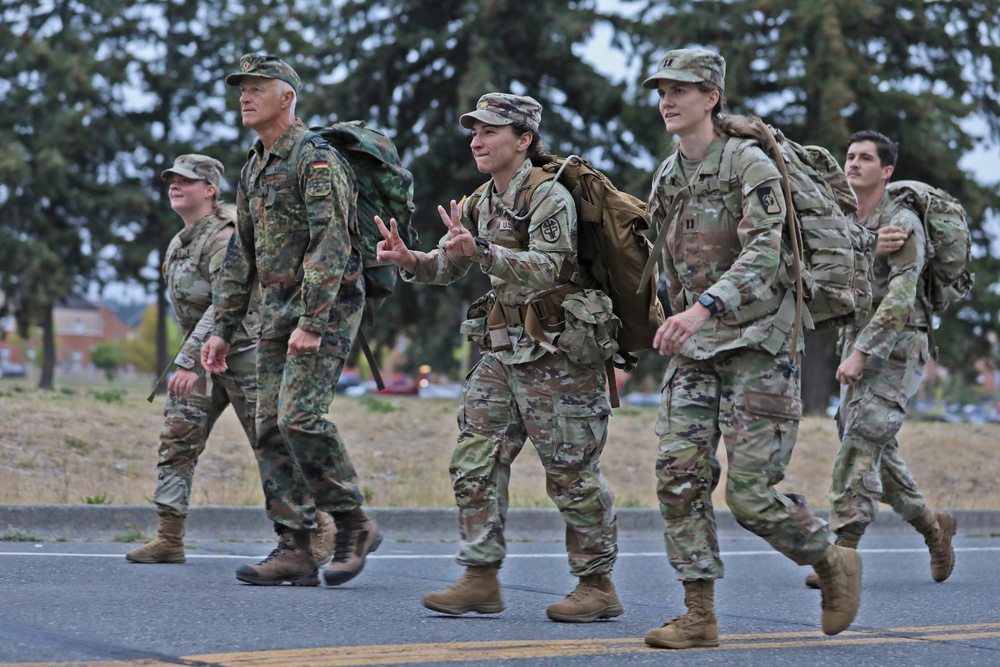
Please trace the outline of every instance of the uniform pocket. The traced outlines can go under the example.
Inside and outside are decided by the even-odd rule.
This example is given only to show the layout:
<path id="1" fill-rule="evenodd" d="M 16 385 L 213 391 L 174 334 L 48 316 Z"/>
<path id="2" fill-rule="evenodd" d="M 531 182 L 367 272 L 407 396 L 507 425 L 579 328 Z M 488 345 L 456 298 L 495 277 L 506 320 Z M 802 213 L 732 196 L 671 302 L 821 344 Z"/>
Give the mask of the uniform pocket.
<path id="1" fill-rule="evenodd" d="M 602 407 L 571 404 L 556 399 L 553 404 L 553 428 L 551 450 L 546 456 L 539 451 L 549 467 L 568 470 L 582 470 L 588 467 L 595 458 L 599 457 L 607 438 L 608 410 Z"/>
<path id="2" fill-rule="evenodd" d="M 790 396 L 748 390 L 744 394 L 748 411 L 757 416 L 796 421 L 801 420 L 801 402 Z"/>
<path id="3" fill-rule="evenodd" d="M 489 292 L 472 303 L 467 312 L 466 319 L 460 326 L 460 333 L 464 335 L 472 342 L 478 346 L 483 352 L 490 349 L 487 318 L 495 300 L 493 293 Z"/>
<path id="4" fill-rule="evenodd" d="M 673 381 L 677 372 L 677 366 L 672 364 L 666 369 L 661 389 L 661 401 L 656 422 L 654 426 L 654 431 L 656 435 L 661 437 L 667 434 L 671 433 L 671 411 L 673 391 Z"/>
<path id="5" fill-rule="evenodd" d="M 611 300 L 602 292 L 595 290 L 586 290 L 566 296 L 562 304 L 564 319 L 564 328 L 556 340 L 557 347 L 564 352 L 569 360 L 581 365 L 593 366 L 601 364 L 614 355 L 618 348 L 616 338 L 621 323 L 618 317 L 613 313 Z"/>

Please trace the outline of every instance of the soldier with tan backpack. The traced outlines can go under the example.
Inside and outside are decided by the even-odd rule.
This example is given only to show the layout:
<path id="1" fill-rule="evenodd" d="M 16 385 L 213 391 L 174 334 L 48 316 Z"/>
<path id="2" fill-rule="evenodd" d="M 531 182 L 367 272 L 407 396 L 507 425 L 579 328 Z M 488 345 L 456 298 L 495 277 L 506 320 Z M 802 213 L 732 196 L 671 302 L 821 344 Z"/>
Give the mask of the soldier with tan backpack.
<path id="1" fill-rule="evenodd" d="M 624 610 L 610 577 L 618 552 L 614 496 L 602 476 L 600 463 L 611 413 L 606 362 L 618 352 L 621 322 L 611 298 L 590 283 L 595 259 L 583 257 L 585 230 L 574 194 L 555 173 L 533 163 L 544 160 L 539 129 L 542 107 L 533 97 L 490 92 L 481 97 L 475 109 L 461 116 L 460 124 L 470 132 L 470 147 L 478 169 L 490 179 L 472 196 L 438 209 L 447 231 L 434 250 L 424 253 L 407 248 L 392 220 L 382 227 L 384 241 L 378 245 L 378 257 L 400 265 L 405 280 L 428 284 L 450 284 L 476 268 L 489 276 L 491 291 L 473 304 L 460 330 L 480 346 L 484 354 L 467 376 L 460 400 L 458 441 L 451 459 L 450 474 L 457 504 L 461 542 L 457 559 L 465 571 L 451 586 L 423 595 L 423 606 L 443 614 L 498 613 L 505 608 L 498 572 L 506 556 L 505 531 L 510 465 L 530 438 L 544 468 L 548 494 L 564 518 L 570 572 L 579 582 L 563 600 L 547 606 L 547 617 L 557 622 L 587 622 L 619 616 Z M 643 297 L 642 317 L 654 309 L 654 289 Z M 637 345 L 648 347 L 652 342 L 652 327 Z M 639 201 L 632 214 L 644 223 L 645 218 Z M 582 162 L 566 166 L 578 175 L 585 169 Z M 643 250 L 649 251 L 645 238 L 637 234 Z M 591 181 L 591 187 L 606 187 L 606 182 Z"/>

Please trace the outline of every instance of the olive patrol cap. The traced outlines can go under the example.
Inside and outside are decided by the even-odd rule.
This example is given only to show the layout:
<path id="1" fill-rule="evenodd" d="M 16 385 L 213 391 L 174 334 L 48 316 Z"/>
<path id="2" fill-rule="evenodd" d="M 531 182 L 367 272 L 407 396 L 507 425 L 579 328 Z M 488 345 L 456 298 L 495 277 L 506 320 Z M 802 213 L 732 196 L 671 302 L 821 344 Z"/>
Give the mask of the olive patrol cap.
<path id="1" fill-rule="evenodd" d="M 255 53 L 243 55 L 240 60 L 240 72 L 233 73 L 226 76 L 225 81 L 229 86 L 239 86 L 244 76 L 255 76 L 286 81 L 297 93 L 301 84 L 301 80 L 293 68 L 278 57 L 268 54 Z"/>
<path id="2" fill-rule="evenodd" d="M 177 157 L 172 167 L 165 170 L 161 173 L 161 178 L 165 181 L 169 182 L 174 174 L 195 180 L 202 180 L 207 181 L 220 189 L 224 171 L 224 167 L 221 162 L 211 157 L 199 154 L 186 154 Z"/>
<path id="3" fill-rule="evenodd" d="M 460 123 L 465 129 L 471 129 L 476 119 L 490 125 L 508 125 L 519 124 L 537 132 L 540 124 L 542 107 L 536 100 L 528 96 L 520 96 L 502 93 L 489 93 L 480 97 L 475 110 L 461 116 Z"/>
<path id="4" fill-rule="evenodd" d="M 708 82 L 715 85 L 721 90 L 725 89 L 725 76 L 726 64 L 724 58 L 720 54 L 702 49 L 679 49 L 669 51 L 661 61 L 660 68 L 655 74 L 643 81 L 643 87 L 649 89 L 657 89 L 660 79 L 689 82 Z"/>

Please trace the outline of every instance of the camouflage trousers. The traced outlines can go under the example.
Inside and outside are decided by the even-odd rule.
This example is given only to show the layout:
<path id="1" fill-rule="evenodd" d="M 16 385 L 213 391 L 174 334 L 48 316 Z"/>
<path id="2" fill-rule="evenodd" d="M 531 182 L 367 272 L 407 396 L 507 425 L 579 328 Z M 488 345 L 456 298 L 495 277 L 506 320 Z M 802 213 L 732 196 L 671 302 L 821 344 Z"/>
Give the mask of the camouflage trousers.
<path id="1" fill-rule="evenodd" d="M 841 406 L 836 417 L 842 443 L 835 460 L 830 493 L 832 529 L 850 531 L 860 535 L 875 518 L 880 501 L 890 505 L 904 520 L 910 521 L 920 516 L 926 507 L 926 503 L 905 463 L 899 454 L 899 443 L 896 436 L 902 425 L 909 401 L 917 391 L 929 356 L 927 335 L 920 331 L 903 331 L 898 336 L 897 342 L 887 359 L 868 357 L 861 381 L 853 385 L 844 385 L 841 389 Z M 850 346 L 846 346 L 845 356 L 850 353 Z"/>
<path id="2" fill-rule="evenodd" d="M 161 509 L 180 516 L 187 516 L 196 465 L 214 425 L 227 406 L 231 404 L 251 444 L 255 441 L 255 407 L 257 387 L 255 372 L 255 351 L 251 349 L 227 357 L 228 370 L 224 373 L 211 375 L 211 388 L 204 375 L 195 383 L 192 393 L 186 397 L 168 397 L 164 407 L 164 424 L 160 436 L 157 470 L 158 477 L 152 500 Z"/>
<path id="3" fill-rule="evenodd" d="M 459 513 L 459 526 L 462 543 L 457 560 L 462 566 L 481 566 L 501 563 L 506 553 L 504 530 L 509 500 L 510 467 L 529 437 L 544 467 L 547 493 L 558 508 L 566 526 L 565 541 L 571 573 L 577 577 L 610 572 L 617 557 L 617 519 L 614 507 L 614 495 L 605 482 L 600 466 L 600 457 L 606 441 L 610 409 L 604 367 L 575 365 L 564 356 L 546 355 L 532 362 L 512 365 L 501 363 L 493 353 L 486 353 L 469 375 L 461 396 L 458 418 L 460 433 L 450 464 L 450 473 Z"/>
<path id="4" fill-rule="evenodd" d="M 362 506 L 363 496 L 356 484 L 356 473 L 337 426 L 325 418 L 333 401 L 336 384 L 344 368 L 351 342 L 329 331 L 323 335 L 319 351 L 312 354 L 287 355 L 288 338 L 259 340 L 257 351 L 258 398 L 256 428 L 258 437 L 255 452 L 260 472 L 268 518 L 275 523 L 296 530 L 315 528 L 315 512 L 316 508 L 333 513 L 348 512 Z"/>
<path id="5" fill-rule="evenodd" d="M 712 496 L 722 474 L 717 454 L 720 437 L 725 443 L 727 458 L 726 500 L 737 522 L 799 565 L 814 564 L 826 553 L 830 533 L 826 523 L 812 514 L 801 495 L 785 495 L 773 487 L 782 480 L 792 453 L 801 415 L 799 372 L 789 373 L 788 356 L 775 356 L 763 351 L 742 349 L 719 353 L 711 359 L 698 361 L 675 354 L 666 371 L 655 430 L 660 440 L 656 464 L 657 494 L 665 526 L 665 543 L 669 561 L 681 581 L 723 578 L 724 568 L 720 555 Z"/>

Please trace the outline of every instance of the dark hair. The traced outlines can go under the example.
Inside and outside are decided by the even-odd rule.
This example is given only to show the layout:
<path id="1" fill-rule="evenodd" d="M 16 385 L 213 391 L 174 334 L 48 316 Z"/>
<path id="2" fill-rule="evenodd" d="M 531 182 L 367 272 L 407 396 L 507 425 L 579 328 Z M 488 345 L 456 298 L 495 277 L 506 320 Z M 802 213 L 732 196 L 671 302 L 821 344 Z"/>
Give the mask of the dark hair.
<path id="1" fill-rule="evenodd" d="M 895 167 L 898 155 L 898 143 L 894 142 L 886 136 L 874 130 L 861 130 L 851 135 L 848 141 L 848 146 L 858 142 L 869 141 L 875 144 L 879 159 L 883 167 L 888 166 Z"/>
<path id="2" fill-rule="evenodd" d="M 515 123 L 511 125 L 513 132 L 520 136 L 529 132 L 532 136 L 532 140 L 525 156 L 530 159 L 545 153 L 547 146 L 538 131 L 533 130 L 522 124 Z"/>

